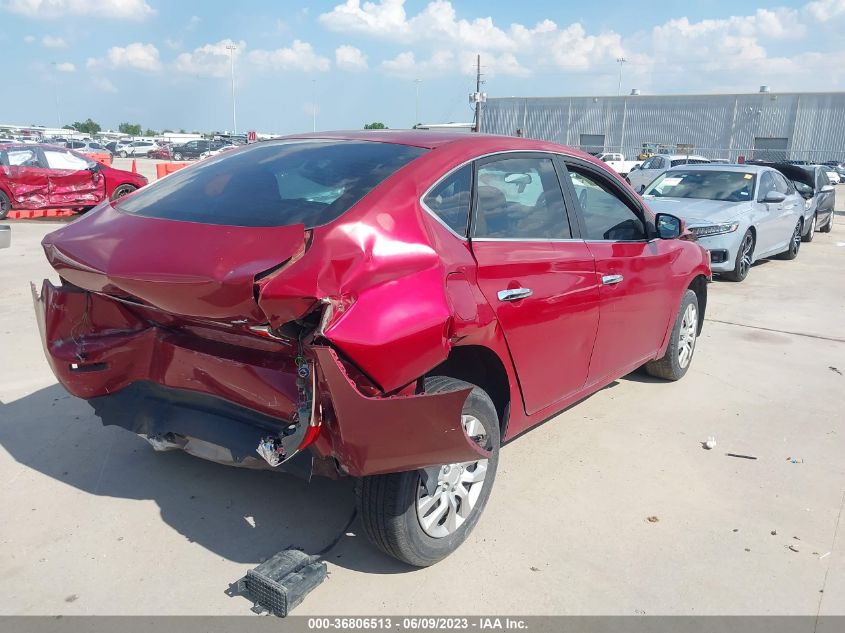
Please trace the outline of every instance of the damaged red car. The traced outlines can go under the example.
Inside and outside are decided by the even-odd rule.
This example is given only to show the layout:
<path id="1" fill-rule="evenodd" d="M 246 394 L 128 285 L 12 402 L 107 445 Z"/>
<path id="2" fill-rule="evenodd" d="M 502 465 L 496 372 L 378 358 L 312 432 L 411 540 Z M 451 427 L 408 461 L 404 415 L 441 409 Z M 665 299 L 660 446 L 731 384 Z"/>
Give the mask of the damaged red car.
<path id="1" fill-rule="evenodd" d="M 36 144 L 0 144 L 0 219 L 5 218 L 11 210 L 27 210 L 53 208 L 70 208 L 86 210 L 104 201 L 117 199 L 147 184 L 147 179 L 142 175 L 106 166 L 88 157 L 67 148 Z"/>
<path id="2" fill-rule="evenodd" d="M 47 358 L 58 379 L 73 394 L 88 401 L 104 424 L 124 427 L 162 450 L 176 449 L 224 463 L 356 479 L 357 502 L 367 535 L 386 553 L 417 567 L 433 564 L 455 550 L 477 523 L 493 487 L 500 445 L 638 367 L 666 380 L 680 379 L 689 368 L 703 321 L 710 270 L 706 252 L 685 233 L 681 220 L 666 214 L 653 215 L 638 196 L 606 166 L 580 151 L 529 139 L 425 132 L 363 132 L 291 137 L 246 146 L 196 164 L 117 201 L 107 203 L 43 239 L 45 254 L 63 281 L 58 287 L 47 281 L 33 295 Z"/>

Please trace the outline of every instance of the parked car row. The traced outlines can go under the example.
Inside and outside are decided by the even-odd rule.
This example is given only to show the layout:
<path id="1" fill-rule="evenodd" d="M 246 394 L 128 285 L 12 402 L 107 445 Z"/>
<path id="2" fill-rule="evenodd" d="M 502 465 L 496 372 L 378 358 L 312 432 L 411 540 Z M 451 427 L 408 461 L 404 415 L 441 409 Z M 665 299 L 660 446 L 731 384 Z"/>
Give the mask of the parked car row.
<path id="1" fill-rule="evenodd" d="M 728 280 L 744 281 L 755 261 L 775 255 L 785 259 L 795 259 L 802 242 L 812 241 L 815 231 L 831 232 L 834 220 L 834 189 L 821 166 L 801 166 L 783 163 L 757 163 L 739 165 L 717 164 L 682 165 L 670 168 L 661 174 L 643 190 L 643 197 L 654 210 L 675 214 L 685 220 L 688 229 L 709 252 L 712 270 Z"/>

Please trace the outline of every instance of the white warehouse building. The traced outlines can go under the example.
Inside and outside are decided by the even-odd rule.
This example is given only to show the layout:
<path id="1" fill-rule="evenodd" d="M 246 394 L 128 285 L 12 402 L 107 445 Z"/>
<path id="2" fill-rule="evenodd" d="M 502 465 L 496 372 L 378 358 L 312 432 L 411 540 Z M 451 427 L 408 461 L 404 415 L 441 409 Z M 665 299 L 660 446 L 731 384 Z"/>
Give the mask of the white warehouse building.
<path id="1" fill-rule="evenodd" d="M 809 93 L 773 93 L 764 86 L 758 93 L 744 94 L 678 95 L 640 95 L 589 97 L 523 97 L 489 98 L 481 105 L 481 132 L 549 140 L 597 154 L 604 151 L 622 152 L 629 158 L 635 158 L 645 142 L 671 145 L 691 145 L 695 154 L 735 161 L 739 156 L 771 160 L 805 160 L 809 162 L 845 161 L 845 92 Z"/>

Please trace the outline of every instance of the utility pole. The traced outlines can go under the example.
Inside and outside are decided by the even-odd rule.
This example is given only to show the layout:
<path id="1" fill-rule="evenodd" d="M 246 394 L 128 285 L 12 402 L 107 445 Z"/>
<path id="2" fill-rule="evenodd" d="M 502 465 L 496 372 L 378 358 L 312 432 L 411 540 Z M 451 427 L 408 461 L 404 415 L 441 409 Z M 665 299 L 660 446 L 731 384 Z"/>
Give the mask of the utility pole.
<path id="1" fill-rule="evenodd" d="M 54 89 L 55 96 L 57 124 L 57 128 L 61 128 L 61 117 L 60 110 L 59 93 L 57 79 L 57 64 L 54 60 L 51 64 L 53 68 L 53 72 L 52 73 Z"/>
<path id="2" fill-rule="evenodd" d="M 418 78 L 414 80 L 416 87 L 415 115 L 414 127 L 421 123 L 420 118 L 419 103 L 420 91 L 420 87 L 421 79 Z"/>
<path id="3" fill-rule="evenodd" d="M 481 114 L 481 103 L 486 100 L 486 93 L 481 92 L 481 87 L 483 83 L 481 70 L 480 53 L 477 57 L 476 88 L 476 92 L 470 95 L 470 102 L 475 104 L 475 120 L 473 128 L 473 132 L 480 132 Z"/>
<path id="4" fill-rule="evenodd" d="M 627 62 L 626 58 L 622 57 L 618 57 L 616 60 L 617 63 L 619 63 L 619 73 L 618 86 L 617 95 L 621 95 L 622 78 L 622 74 L 623 64 Z"/>
<path id="5" fill-rule="evenodd" d="M 230 52 L 231 83 L 232 101 L 233 130 L 233 134 L 237 134 L 236 104 L 235 89 L 234 59 L 234 51 L 238 48 L 233 44 L 229 44 L 225 46 Z"/>

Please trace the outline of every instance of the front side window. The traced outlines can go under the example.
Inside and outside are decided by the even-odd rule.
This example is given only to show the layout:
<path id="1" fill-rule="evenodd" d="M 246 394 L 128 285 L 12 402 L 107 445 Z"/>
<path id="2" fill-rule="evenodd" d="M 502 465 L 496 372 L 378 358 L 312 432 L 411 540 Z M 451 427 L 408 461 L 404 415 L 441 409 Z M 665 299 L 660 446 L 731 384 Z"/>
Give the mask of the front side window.
<path id="1" fill-rule="evenodd" d="M 774 190 L 774 180 L 771 172 L 765 170 L 760 179 L 760 185 L 758 195 L 758 201 L 764 200 L 767 195 Z"/>
<path id="2" fill-rule="evenodd" d="M 518 239 L 565 239 L 571 236 L 561 189 L 553 161 L 549 158 L 506 158 L 483 163 L 477 169 L 477 199 L 473 236 L 479 238 Z"/>
<path id="3" fill-rule="evenodd" d="M 748 201 L 752 200 L 755 181 L 754 174 L 736 171 L 702 170 L 672 170 L 664 173 L 645 189 L 642 195 L 658 198 L 663 197 L 704 199 L 733 202 Z"/>
<path id="4" fill-rule="evenodd" d="M 87 161 L 68 152 L 64 152 L 52 150 L 44 150 L 44 154 L 49 168 L 53 169 L 70 170 L 78 171 L 86 169 L 89 164 Z"/>
<path id="5" fill-rule="evenodd" d="M 306 140 L 261 143 L 239 152 L 228 152 L 173 174 L 141 189 L 135 194 L 120 199 L 116 206 L 119 210 L 143 216 L 201 223 L 240 226 L 283 226 L 303 224 L 308 228 L 325 224 L 339 217 L 384 180 L 411 161 L 425 153 L 424 149 L 398 144 L 361 141 L 322 141 Z"/>
<path id="6" fill-rule="evenodd" d="M 647 239 L 646 227 L 639 215 L 608 185 L 603 183 L 596 177 L 580 170 L 576 167 L 568 166 L 570 177 L 580 207 L 586 230 L 585 240 L 637 241 Z"/>
<path id="7" fill-rule="evenodd" d="M 466 165 L 448 176 L 430 191 L 423 200 L 424 204 L 438 217 L 458 235 L 466 238 L 471 199 L 472 177 L 472 170 L 471 165 Z"/>

